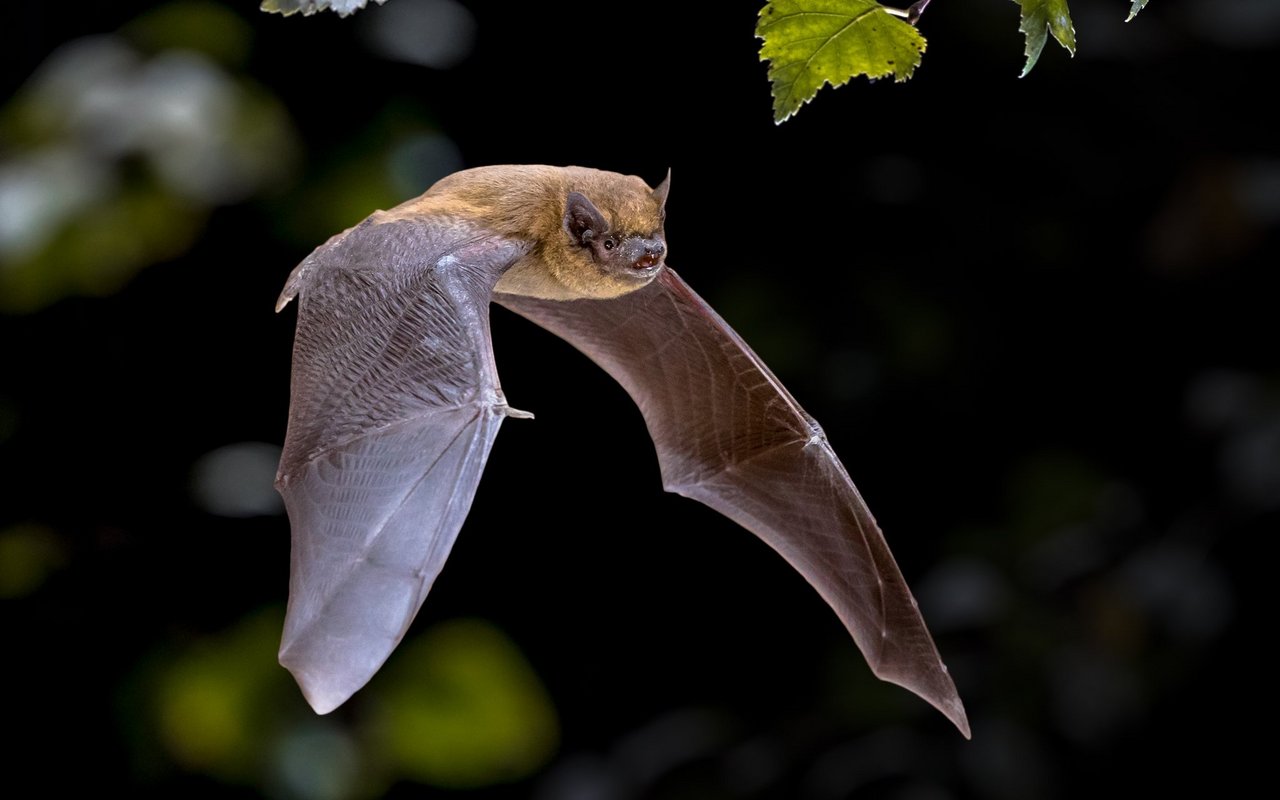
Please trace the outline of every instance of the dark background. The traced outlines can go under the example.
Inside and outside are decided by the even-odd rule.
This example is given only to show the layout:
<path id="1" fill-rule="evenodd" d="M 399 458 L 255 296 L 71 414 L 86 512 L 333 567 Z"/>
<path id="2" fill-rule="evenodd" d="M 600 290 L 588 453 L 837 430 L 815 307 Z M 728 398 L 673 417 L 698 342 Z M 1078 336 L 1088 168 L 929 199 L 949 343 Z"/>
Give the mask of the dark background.
<path id="1" fill-rule="evenodd" d="M 826 89 L 792 121 L 775 127 L 750 3 L 692 13 L 686 4 L 468 4 L 475 44 L 446 69 L 393 59 L 389 36 L 421 45 L 458 14 L 442 3 L 394 0 L 350 18 L 261 15 L 251 4 L 19 3 L 5 7 L 0 135 L 0 584 L 9 786 L 285 797 L 783 798 L 1058 798 L 1113 791 L 1234 793 L 1263 772 L 1270 749 L 1243 725 L 1269 723 L 1264 561 L 1280 510 L 1280 368 L 1276 330 L 1280 147 L 1258 110 L 1270 105 L 1280 15 L 1267 1 L 1157 0 L 1126 26 L 1127 2 L 1071 2 L 1081 50 L 1073 60 L 1052 41 L 1025 80 L 1015 4 L 935 2 L 920 24 L 930 46 L 914 79 Z M 273 658 L 287 585 L 288 527 L 268 488 L 285 425 L 294 309 L 270 313 L 288 270 L 329 235 L 463 167 L 496 163 L 578 164 L 637 174 L 655 184 L 670 166 L 669 260 L 746 338 L 824 427 L 884 529 L 967 704 L 975 738 L 967 743 L 921 700 L 872 678 L 835 616 L 787 565 L 754 538 L 699 505 L 663 493 L 641 418 L 620 388 L 560 340 L 496 308 L 494 344 L 508 399 L 538 418 L 504 425 L 467 523 L 408 640 L 369 687 L 333 715 L 317 720 Z M 164 86 L 184 86 L 166 55 L 187 50 L 235 113 L 223 131 L 199 121 L 106 134 L 152 113 Z M 103 174 L 87 200 L 34 187 L 77 186 L 89 166 Z M 122 68 L 80 38 L 106 36 L 135 60 Z M 31 168 L 53 152 L 78 154 L 69 173 Z M 482 715 L 493 697 L 511 698 L 500 724 Z M 215 164 L 201 180 L 179 178 L 186 163 Z M 129 96 L 74 89 L 131 84 Z"/>

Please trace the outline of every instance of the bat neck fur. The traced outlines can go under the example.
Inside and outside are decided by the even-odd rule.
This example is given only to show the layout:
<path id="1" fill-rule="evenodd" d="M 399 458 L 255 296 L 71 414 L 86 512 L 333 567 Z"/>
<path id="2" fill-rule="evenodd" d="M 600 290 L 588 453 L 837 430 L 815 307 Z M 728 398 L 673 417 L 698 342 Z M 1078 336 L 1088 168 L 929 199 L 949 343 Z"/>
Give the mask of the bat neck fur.
<path id="1" fill-rule="evenodd" d="M 381 222 L 435 215 L 451 216 L 491 233 L 526 243 L 527 253 L 511 265 L 495 287 L 497 292 L 556 300 L 615 297 L 642 287 L 644 283 L 620 280 L 598 269 L 588 249 L 575 242 L 563 224 L 568 194 L 579 191 L 592 202 L 608 222 L 611 230 L 622 235 L 650 236 L 662 230 L 662 199 L 641 178 L 587 168 L 532 165 L 506 165 L 476 168 L 455 173 L 437 182 L 423 195 L 379 215 Z"/>

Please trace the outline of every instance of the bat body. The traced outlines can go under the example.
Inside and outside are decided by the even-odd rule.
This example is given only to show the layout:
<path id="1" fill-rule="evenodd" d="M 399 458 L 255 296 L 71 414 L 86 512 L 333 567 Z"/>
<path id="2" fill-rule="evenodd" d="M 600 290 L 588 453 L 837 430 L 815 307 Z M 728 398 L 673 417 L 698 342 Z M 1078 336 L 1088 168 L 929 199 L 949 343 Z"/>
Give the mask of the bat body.
<path id="1" fill-rule="evenodd" d="M 508 406 L 500 387 L 489 339 L 488 306 L 494 301 L 563 338 L 616 378 L 641 409 L 659 457 L 664 488 L 705 503 L 760 536 L 805 576 L 839 615 L 877 676 L 910 689 L 940 710 L 968 737 L 964 708 L 880 531 L 821 430 L 742 339 L 665 264 L 664 208 L 669 179 L 653 190 L 638 178 L 582 168 L 503 166 L 466 170 L 443 179 L 421 197 L 371 217 L 321 246 L 292 272 L 276 309 L 299 297 L 289 427 L 276 484 L 288 508 L 293 534 L 289 604 L 280 656 L 317 712 L 330 712 L 368 681 L 402 638 L 442 566 L 469 509 L 485 461 L 503 418 L 527 415 Z"/>

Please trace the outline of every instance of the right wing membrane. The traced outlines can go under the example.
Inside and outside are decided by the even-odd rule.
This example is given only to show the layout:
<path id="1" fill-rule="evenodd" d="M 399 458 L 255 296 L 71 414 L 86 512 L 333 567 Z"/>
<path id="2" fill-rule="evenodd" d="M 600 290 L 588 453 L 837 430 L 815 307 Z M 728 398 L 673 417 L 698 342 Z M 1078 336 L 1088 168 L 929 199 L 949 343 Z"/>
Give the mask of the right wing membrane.
<path id="1" fill-rule="evenodd" d="M 961 701 L 880 530 L 816 422 L 804 412 L 777 379 L 731 328 L 668 267 L 646 288 L 613 300 L 554 302 L 497 294 L 494 300 L 565 339 L 610 373 L 628 392 L 640 408 L 657 449 L 665 488 L 709 505 L 758 535 L 804 575 L 839 615 L 878 677 L 904 686 L 937 707 L 968 737 L 969 727 Z"/>

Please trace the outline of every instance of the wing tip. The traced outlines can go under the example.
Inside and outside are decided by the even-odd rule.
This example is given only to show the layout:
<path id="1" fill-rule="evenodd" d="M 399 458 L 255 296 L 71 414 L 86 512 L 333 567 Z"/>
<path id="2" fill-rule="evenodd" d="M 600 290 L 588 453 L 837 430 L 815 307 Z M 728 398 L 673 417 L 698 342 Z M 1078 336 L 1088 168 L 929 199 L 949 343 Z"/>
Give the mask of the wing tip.
<path id="1" fill-rule="evenodd" d="M 281 665 L 292 674 L 307 702 L 318 716 L 328 714 L 346 702 L 363 684 L 352 687 L 347 681 L 337 680 L 331 675 L 323 675 L 294 662 L 283 648 L 279 660 Z"/>
<path id="2" fill-rule="evenodd" d="M 347 697 L 338 698 L 312 692 L 308 691 L 304 686 L 303 691 L 304 697 L 317 715 L 327 715 L 345 702 Z"/>
<path id="3" fill-rule="evenodd" d="M 966 740 L 972 740 L 972 732 L 965 708 L 956 694 L 941 703 L 930 701 L 958 730 Z"/>
<path id="4" fill-rule="evenodd" d="M 931 671 L 924 676 L 892 674 L 873 669 L 873 673 L 880 679 L 901 686 L 924 700 L 945 716 L 967 740 L 972 740 L 972 732 L 965 708 L 952 679 L 945 665 L 938 661 L 936 671 Z"/>
<path id="5" fill-rule="evenodd" d="M 335 659 L 333 653 L 316 652 L 314 636 L 291 634 L 289 622 L 286 618 L 286 629 L 278 654 L 278 661 L 294 678 L 307 702 L 318 715 L 326 715 L 342 705 L 369 681 L 374 671 L 368 671 L 366 665 L 352 663 L 339 657 Z"/>

